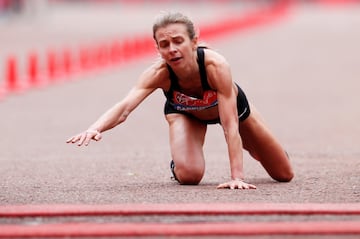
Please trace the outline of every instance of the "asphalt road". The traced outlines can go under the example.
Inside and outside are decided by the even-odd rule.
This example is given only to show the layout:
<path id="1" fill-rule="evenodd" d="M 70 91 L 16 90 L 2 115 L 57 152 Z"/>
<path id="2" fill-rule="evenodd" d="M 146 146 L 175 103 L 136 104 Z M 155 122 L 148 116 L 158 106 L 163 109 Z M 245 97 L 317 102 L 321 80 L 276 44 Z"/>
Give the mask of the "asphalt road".
<path id="1" fill-rule="evenodd" d="M 272 180 L 257 162 L 245 153 L 245 173 L 247 181 L 256 185 L 257 190 L 216 190 L 216 185 L 227 180 L 230 175 L 225 142 L 220 126 L 209 126 L 205 145 L 206 173 L 199 186 L 181 186 L 170 180 L 168 136 L 167 127 L 162 111 L 164 97 L 160 91 L 154 93 L 131 115 L 126 123 L 104 134 L 103 140 L 81 148 L 64 143 L 68 137 L 85 129 L 108 108 L 122 98 L 134 83 L 139 75 L 153 60 L 155 56 L 144 58 L 92 75 L 85 75 L 70 81 L 8 97 L 0 102 L 1 121 L 0 156 L 0 205 L 27 204 L 110 204 L 133 203 L 180 203 L 243 202 L 302 203 L 360 203 L 360 147 L 360 112 L 359 103 L 360 77 L 360 5 L 331 6 L 299 4 L 291 8 L 289 16 L 277 22 L 211 40 L 211 45 L 225 56 L 232 66 L 233 77 L 247 93 L 248 97 L 262 113 L 269 126 L 289 152 L 296 176 L 291 183 L 278 183 Z"/>

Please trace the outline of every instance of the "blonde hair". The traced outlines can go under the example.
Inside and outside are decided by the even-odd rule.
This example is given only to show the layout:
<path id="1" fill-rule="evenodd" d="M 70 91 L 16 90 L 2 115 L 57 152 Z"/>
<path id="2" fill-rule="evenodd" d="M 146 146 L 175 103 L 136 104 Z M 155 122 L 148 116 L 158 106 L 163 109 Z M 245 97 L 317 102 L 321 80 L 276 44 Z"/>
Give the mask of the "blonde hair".
<path id="1" fill-rule="evenodd" d="M 153 37 L 156 42 L 157 42 L 157 40 L 155 36 L 156 33 L 159 28 L 166 27 L 167 25 L 179 23 L 185 25 L 189 36 L 192 41 L 196 36 L 197 35 L 195 29 L 194 25 L 191 19 L 188 17 L 179 12 L 164 12 L 157 17 L 153 25 Z"/>

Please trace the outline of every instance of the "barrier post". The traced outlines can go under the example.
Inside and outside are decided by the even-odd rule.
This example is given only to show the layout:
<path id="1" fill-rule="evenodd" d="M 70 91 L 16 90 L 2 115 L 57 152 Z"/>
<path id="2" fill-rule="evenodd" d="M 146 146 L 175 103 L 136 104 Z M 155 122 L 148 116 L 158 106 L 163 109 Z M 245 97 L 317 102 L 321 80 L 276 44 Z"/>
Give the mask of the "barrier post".
<path id="1" fill-rule="evenodd" d="M 47 68 L 49 80 L 52 81 L 55 79 L 56 69 L 56 57 L 54 52 L 52 51 L 48 51 L 47 56 Z"/>
<path id="2" fill-rule="evenodd" d="M 91 53 L 87 47 L 82 47 L 79 52 L 79 56 L 80 66 L 81 70 L 87 72 L 85 71 L 91 70 L 92 66 L 92 60 L 90 54 Z"/>
<path id="3" fill-rule="evenodd" d="M 133 55 L 134 54 L 132 44 L 131 46 L 131 41 L 129 39 L 125 39 L 122 44 L 122 47 L 123 57 L 125 61 L 128 61 Z"/>
<path id="4" fill-rule="evenodd" d="M 8 58 L 6 68 L 6 81 L 5 86 L 7 90 L 11 92 L 17 90 L 19 85 L 18 83 L 17 64 L 16 59 L 12 56 Z"/>
<path id="5" fill-rule="evenodd" d="M 28 71 L 29 81 L 28 79 L 29 86 L 35 86 L 39 83 L 38 74 L 38 59 L 37 54 L 33 52 L 34 53 L 30 53 L 28 57 Z"/>
<path id="6" fill-rule="evenodd" d="M 118 63 L 120 63 L 122 55 L 122 53 L 121 44 L 116 40 L 114 40 L 111 45 L 110 52 L 110 59 L 113 64 Z"/>
<path id="7" fill-rule="evenodd" d="M 72 57 L 71 53 L 69 49 L 64 49 L 63 54 L 63 64 L 64 74 L 65 72 L 66 76 L 69 76 L 71 74 L 72 68 L 72 60 L 71 56 Z"/>
<path id="8" fill-rule="evenodd" d="M 96 68 L 102 68 L 106 66 L 108 62 L 107 50 L 106 45 L 101 43 L 97 46 L 95 46 L 93 50 L 94 50 L 95 57 L 94 61 L 96 65 Z"/>

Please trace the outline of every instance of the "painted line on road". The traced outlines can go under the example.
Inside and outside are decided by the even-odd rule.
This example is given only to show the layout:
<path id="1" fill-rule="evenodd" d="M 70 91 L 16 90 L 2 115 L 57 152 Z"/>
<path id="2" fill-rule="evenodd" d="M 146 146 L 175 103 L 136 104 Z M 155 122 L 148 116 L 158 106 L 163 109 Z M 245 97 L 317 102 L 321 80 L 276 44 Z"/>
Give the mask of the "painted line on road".
<path id="1" fill-rule="evenodd" d="M 66 236 L 70 237 L 91 236 L 186 236 L 229 235 L 299 235 L 308 235 L 312 234 L 323 235 L 339 235 L 360 234 L 360 221 L 344 221 L 318 222 L 266 222 L 244 223 L 191 223 L 168 224 L 162 223 L 121 223 L 101 224 L 90 223 L 56 224 L 28 225 L 0 225 L 0 238 L 23 237 L 62 237 Z"/>
<path id="2" fill-rule="evenodd" d="M 0 217 L 30 217 L 41 216 L 45 217 L 64 216 L 85 216 L 108 215 L 216 215 L 264 215 L 275 214 L 298 215 L 324 214 L 339 215 L 343 214 L 350 215 L 360 215 L 360 203 L 343 204 L 323 203 L 325 204 L 307 203 L 303 204 L 297 203 L 223 203 L 197 203 L 183 204 L 130 204 L 86 205 L 64 205 L 60 204 L 50 205 L 6 205 L 0 206 Z"/>

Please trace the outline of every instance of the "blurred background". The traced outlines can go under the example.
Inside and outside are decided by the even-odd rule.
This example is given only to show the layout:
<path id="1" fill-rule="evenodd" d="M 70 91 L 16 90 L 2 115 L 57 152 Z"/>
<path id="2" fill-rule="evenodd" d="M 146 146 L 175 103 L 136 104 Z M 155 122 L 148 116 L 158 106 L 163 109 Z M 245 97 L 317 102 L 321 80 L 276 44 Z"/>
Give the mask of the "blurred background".
<path id="1" fill-rule="evenodd" d="M 331 6 L 335 9 L 344 5 L 358 5 L 359 1 L 355 0 L 217 0 L 199 0 L 195 1 L 185 0 L 133 0 L 34 0 L 30 1 L 22 0 L 0 0 L 0 99 L 13 91 L 19 91 L 42 82 L 49 82 L 56 76 L 60 75 L 69 77 L 71 72 L 98 67 L 103 68 L 111 61 L 111 54 L 118 63 L 121 57 L 128 58 L 122 54 L 120 48 L 132 49 L 131 47 L 119 46 L 128 42 L 135 42 L 148 50 L 140 50 L 141 52 L 154 53 L 153 43 L 151 41 L 151 34 L 152 20 L 162 11 L 180 11 L 190 16 L 202 31 L 200 35 L 203 40 L 208 40 L 207 30 L 214 31 L 210 37 L 220 37 L 228 30 L 220 30 L 235 24 L 242 16 L 246 12 L 267 8 L 283 7 L 289 14 L 293 13 L 288 10 L 294 6 L 320 5 Z M 256 18 L 267 18 L 267 13 L 259 12 Z M 215 26 L 220 21 L 225 21 L 223 25 L 214 30 Z M 229 31 L 236 31 L 239 27 L 235 27 Z M 348 18 L 352 19 L 351 12 Z"/>
<path id="2" fill-rule="evenodd" d="M 251 1 L 228 1 L 210 0 L 192 1 L 158 0 L 154 1 L 140 0 L 133 1 L 125 0 L 79 0 L 75 1 L 61 0 L 0 0 L 0 95 L 5 95 L 10 91 L 17 90 L 32 81 L 44 81 L 44 77 L 49 79 L 60 73 L 54 68 L 68 67 L 60 72 L 70 71 L 70 67 L 80 69 L 79 64 L 90 65 L 84 61 L 88 62 L 97 55 L 106 66 L 108 52 L 111 44 L 114 50 L 116 44 L 122 44 L 126 41 L 148 41 L 145 45 L 154 50 L 151 34 L 152 20 L 162 11 L 180 11 L 190 16 L 198 25 L 211 25 L 225 16 L 240 16 L 242 11 L 260 4 L 266 4 L 267 1 L 259 1 L 257 5 Z M 94 66 L 100 66 L 97 62 Z"/>

